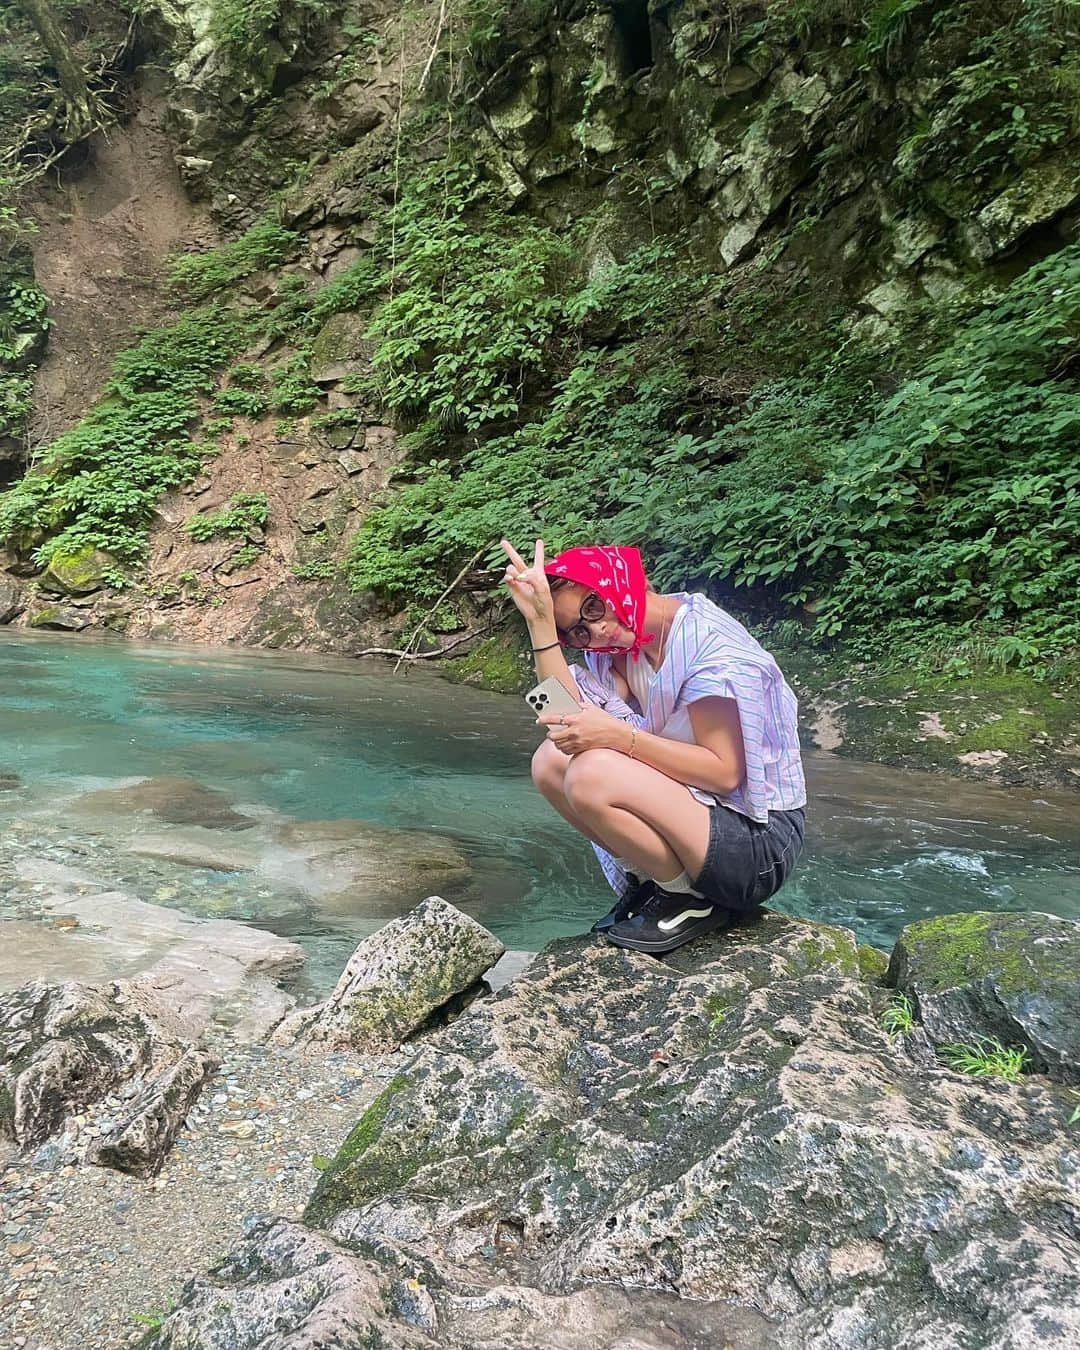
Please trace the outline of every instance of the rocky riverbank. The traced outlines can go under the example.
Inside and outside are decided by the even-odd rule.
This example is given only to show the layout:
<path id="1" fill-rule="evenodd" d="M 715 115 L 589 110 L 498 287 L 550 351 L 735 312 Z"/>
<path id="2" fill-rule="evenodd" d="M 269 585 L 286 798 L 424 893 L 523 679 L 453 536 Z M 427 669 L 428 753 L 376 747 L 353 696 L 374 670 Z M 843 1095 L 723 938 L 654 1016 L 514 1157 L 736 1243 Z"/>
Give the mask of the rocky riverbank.
<path id="1" fill-rule="evenodd" d="M 192 1348 L 353 1345 L 588 1348 L 716 1346 L 1072 1346 L 1080 1332 L 1080 1129 L 1080 924 L 1040 915 L 957 915 L 908 926 L 891 956 L 857 945 L 849 931 L 770 915 L 656 961 L 585 936 L 554 942 L 494 996 L 476 979 L 501 951 L 474 922 L 435 898 L 363 941 L 331 998 L 258 1046 L 202 1045 L 223 1060 L 153 1180 L 81 1165 L 92 1149 L 53 1170 L 48 1149 L 7 1161 L 8 1326 L 24 1347 L 122 1344 L 124 1319 L 141 1313 L 149 1345 Z M 80 1110 L 62 1128 L 81 1145 L 88 1125 Z"/>

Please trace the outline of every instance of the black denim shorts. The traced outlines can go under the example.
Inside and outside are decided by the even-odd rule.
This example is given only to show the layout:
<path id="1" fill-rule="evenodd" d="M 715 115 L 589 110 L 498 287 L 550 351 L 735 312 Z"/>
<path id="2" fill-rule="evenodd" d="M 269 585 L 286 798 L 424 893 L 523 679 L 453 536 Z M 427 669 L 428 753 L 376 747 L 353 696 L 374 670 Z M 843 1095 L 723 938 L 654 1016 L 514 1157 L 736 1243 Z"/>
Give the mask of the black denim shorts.
<path id="1" fill-rule="evenodd" d="M 805 826 L 805 810 L 771 811 L 767 823 L 759 823 L 721 804 L 710 808 L 710 832 L 704 867 L 692 883 L 694 889 L 725 908 L 741 911 L 753 910 L 773 896 L 789 878 L 802 849 Z"/>

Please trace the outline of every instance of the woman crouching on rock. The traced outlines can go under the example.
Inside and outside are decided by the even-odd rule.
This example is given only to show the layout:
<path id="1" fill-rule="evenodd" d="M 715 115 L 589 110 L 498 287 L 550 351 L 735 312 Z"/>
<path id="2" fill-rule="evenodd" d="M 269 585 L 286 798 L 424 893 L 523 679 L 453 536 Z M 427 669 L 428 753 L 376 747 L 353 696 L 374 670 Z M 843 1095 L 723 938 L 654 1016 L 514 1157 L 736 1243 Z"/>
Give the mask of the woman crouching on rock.
<path id="1" fill-rule="evenodd" d="M 507 586 L 528 627 L 539 680 L 555 676 L 583 707 L 579 714 L 540 716 L 549 733 L 532 760 L 532 778 L 543 795 L 574 828 L 592 842 L 618 900 L 592 928 L 620 946 L 657 954 L 669 952 L 703 933 L 729 926 L 739 913 L 751 912 L 779 890 L 790 874 L 803 845 L 806 794 L 797 734 L 797 702 L 774 660 L 738 622 L 700 593 L 659 594 L 648 586 L 637 548 L 597 547 L 569 549 L 545 566 L 543 544 L 538 540 L 530 567 L 505 539 Z M 564 646 L 584 652 L 585 669 L 566 665 Z"/>

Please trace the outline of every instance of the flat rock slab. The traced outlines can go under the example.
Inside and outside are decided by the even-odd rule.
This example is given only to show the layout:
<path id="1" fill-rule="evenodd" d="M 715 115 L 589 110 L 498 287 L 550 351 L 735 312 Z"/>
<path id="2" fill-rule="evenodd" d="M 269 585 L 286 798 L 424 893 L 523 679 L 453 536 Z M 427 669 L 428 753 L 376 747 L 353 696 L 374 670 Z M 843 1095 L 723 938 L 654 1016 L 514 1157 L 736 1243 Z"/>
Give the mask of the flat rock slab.
<path id="1" fill-rule="evenodd" d="M 1080 1083 L 1080 922 L 1045 914 L 970 913 L 927 920 L 904 927 L 892 956 L 885 982 L 910 995 L 927 1034 L 935 1044 L 976 1043 L 983 1037 L 994 1037 L 1007 1046 L 1028 1049 L 1034 1070 L 1066 1083 Z"/>
<path id="2" fill-rule="evenodd" d="M 435 895 L 405 915 L 389 923 L 359 944 L 329 999 L 318 1007 L 293 1013 L 273 1034 L 273 1041 L 284 1044 L 299 1038 L 374 1052 L 393 1050 L 448 1000 L 468 989 L 504 955 L 505 948 L 486 928 Z"/>
<path id="3" fill-rule="evenodd" d="M 92 984 L 120 979 L 149 1002 L 157 1019 L 179 1036 L 197 1037 L 211 1021 L 226 1022 L 240 1039 L 260 1039 L 295 1002 L 277 983 L 300 969 L 306 956 L 301 945 L 236 921 L 197 919 L 169 907 L 150 904 L 116 891 L 90 895 L 63 893 L 44 897 L 39 903 L 55 927 L 23 920 L 0 921 L 0 988 L 16 988 L 30 979 L 70 978 L 73 972 Z"/>

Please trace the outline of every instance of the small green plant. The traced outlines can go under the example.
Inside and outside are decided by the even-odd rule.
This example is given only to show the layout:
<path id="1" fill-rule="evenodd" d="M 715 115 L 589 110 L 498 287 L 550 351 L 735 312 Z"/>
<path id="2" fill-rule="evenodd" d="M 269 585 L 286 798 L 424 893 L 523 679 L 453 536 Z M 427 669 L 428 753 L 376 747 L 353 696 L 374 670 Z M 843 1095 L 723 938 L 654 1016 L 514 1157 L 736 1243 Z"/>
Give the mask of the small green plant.
<path id="1" fill-rule="evenodd" d="M 977 1077 L 999 1077 L 1010 1082 L 1017 1082 L 1030 1061 L 1030 1054 L 1026 1049 L 1005 1047 L 997 1038 L 979 1036 L 971 1043 L 942 1045 L 939 1049 L 940 1056 L 950 1068 Z"/>
<path id="2" fill-rule="evenodd" d="M 230 563 L 239 568 L 250 566 L 261 556 L 263 550 L 259 544 L 247 544 L 236 550 L 229 559 Z"/>
<path id="3" fill-rule="evenodd" d="M 277 267 L 297 251 L 300 236 L 271 219 L 264 219 L 255 223 L 240 238 L 206 253 L 179 255 L 173 258 L 168 282 L 174 293 L 190 301 L 198 302 L 237 283 L 257 271 Z"/>
<path id="4" fill-rule="evenodd" d="M 208 452 L 206 444 L 192 444 L 187 431 L 199 412 L 198 397 L 215 387 L 218 369 L 243 345 L 248 333 L 246 322 L 216 308 L 207 308 L 186 313 L 175 324 L 148 333 L 138 345 L 117 355 L 102 401 L 78 424 L 41 452 L 29 473 L 0 497 L 0 539 L 30 539 L 35 545 L 34 560 L 46 565 L 54 553 L 74 553 L 87 546 L 100 548 L 124 564 L 144 556 L 149 523 L 162 493 L 192 478 Z"/>
<path id="5" fill-rule="evenodd" d="M 1080 1123 L 1080 1089 L 1070 1087 L 1067 1091 L 1069 1096 L 1078 1103 L 1069 1117 L 1067 1123 L 1071 1127 Z"/>
<path id="6" fill-rule="evenodd" d="M 237 493 L 230 504 L 217 511 L 201 513 L 189 519 L 185 526 L 191 538 L 197 542 L 205 542 L 219 536 L 242 536 L 253 530 L 260 530 L 266 525 L 268 518 L 268 507 L 265 493 Z"/>
<path id="7" fill-rule="evenodd" d="M 255 390 L 231 386 L 215 392 L 212 401 L 215 408 L 230 414 L 238 414 L 253 419 L 259 418 L 266 412 L 268 404 L 266 395 Z"/>
<path id="8" fill-rule="evenodd" d="M 893 998 L 881 1015 L 882 1026 L 891 1037 L 910 1033 L 915 1028 L 914 1006 L 909 996 L 899 991 Z"/>
<path id="9" fill-rule="evenodd" d="M 337 570 L 335 564 L 326 560 L 314 560 L 297 564 L 292 569 L 293 575 L 302 580 L 327 580 L 333 578 Z"/>
<path id="10" fill-rule="evenodd" d="M 311 1164 L 314 1169 L 320 1172 L 324 1172 L 332 1165 L 333 1159 L 326 1155 L 316 1153 L 311 1156 Z"/>
<path id="11" fill-rule="evenodd" d="M 154 1329 L 160 1328 L 168 1317 L 178 1306 L 176 1299 L 170 1295 L 166 1295 L 165 1308 L 158 1310 L 142 1311 L 132 1314 L 133 1320 L 145 1325 Z"/>

